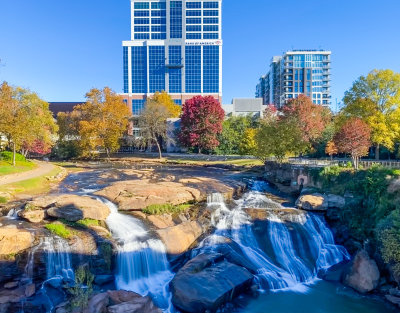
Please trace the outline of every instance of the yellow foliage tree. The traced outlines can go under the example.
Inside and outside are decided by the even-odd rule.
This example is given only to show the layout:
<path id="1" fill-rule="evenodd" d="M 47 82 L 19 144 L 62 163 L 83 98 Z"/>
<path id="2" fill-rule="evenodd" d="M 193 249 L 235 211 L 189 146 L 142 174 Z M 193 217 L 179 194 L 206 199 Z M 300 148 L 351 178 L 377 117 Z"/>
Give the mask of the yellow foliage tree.
<path id="1" fill-rule="evenodd" d="M 360 77 L 346 93 L 344 98 L 345 106 L 340 113 L 338 119 L 341 127 L 348 118 L 361 118 L 371 129 L 371 141 L 376 147 L 376 158 L 379 159 L 379 149 L 381 145 L 392 151 L 396 141 L 400 139 L 400 73 L 396 73 L 391 70 L 374 70 L 365 77 Z"/>
<path id="2" fill-rule="evenodd" d="M 150 100 L 151 100 L 159 104 L 164 106 L 167 109 L 169 118 L 176 118 L 180 116 L 181 112 L 181 106 L 176 104 L 168 93 L 164 91 L 160 92 L 156 92 Z"/>
<path id="3" fill-rule="evenodd" d="M 90 90 L 86 95 L 87 102 L 74 108 L 74 114 L 78 119 L 78 130 L 79 144 L 82 156 L 92 156 L 94 152 L 99 148 L 104 148 L 108 156 L 119 149 L 120 145 L 120 140 L 124 133 L 126 132 L 131 114 L 129 109 L 119 96 L 106 86 L 103 90 L 95 89 Z"/>
<path id="4" fill-rule="evenodd" d="M 325 153 L 331 157 L 331 159 L 334 157 L 332 156 L 338 153 L 338 149 L 334 141 L 333 142 L 332 140 L 328 142 L 326 146 Z"/>
<path id="5" fill-rule="evenodd" d="M 255 138 L 257 133 L 257 129 L 251 128 L 247 128 L 244 132 L 242 139 L 239 145 L 239 151 L 241 155 L 254 155 L 256 147 L 256 140 Z"/>

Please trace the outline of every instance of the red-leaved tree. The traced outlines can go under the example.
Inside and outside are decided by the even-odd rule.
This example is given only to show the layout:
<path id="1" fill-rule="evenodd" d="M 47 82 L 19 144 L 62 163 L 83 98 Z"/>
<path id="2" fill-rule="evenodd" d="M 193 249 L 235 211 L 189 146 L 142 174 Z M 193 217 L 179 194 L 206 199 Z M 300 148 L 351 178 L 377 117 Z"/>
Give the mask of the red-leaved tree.
<path id="1" fill-rule="evenodd" d="M 359 168 L 359 161 L 361 157 L 367 155 L 369 148 L 371 145 L 371 130 L 369 126 L 363 121 L 359 118 L 349 118 L 334 137 L 334 141 L 338 148 L 339 152 L 346 153 L 350 154 L 352 158 L 354 167 L 357 169 Z"/>
<path id="2" fill-rule="evenodd" d="M 211 150 L 217 147 L 220 144 L 216 136 L 222 132 L 222 124 L 224 120 L 225 114 L 219 102 L 211 96 L 201 97 L 203 96 L 198 96 L 186 101 L 182 108 L 181 123 L 181 131 L 179 135 L 179 140 L 183 146 L 188 147 L 197 148 L 199 153 L 205 150 Z"/>
<path id="3" fill-rule="evenodd" d="M 283 111 L 284 116 L 295 118 L 300 129 L 302 134 L 303 141 L 307 144 L 312 144 L 318 141 L 322 136 L 322 134 L 331 119 L 330 110 L 320 105 L 314 104 L 310 98 L 304 95 L 299 95 L 297 98 L 290 100 L 286 106 L 284 106 Z"/>

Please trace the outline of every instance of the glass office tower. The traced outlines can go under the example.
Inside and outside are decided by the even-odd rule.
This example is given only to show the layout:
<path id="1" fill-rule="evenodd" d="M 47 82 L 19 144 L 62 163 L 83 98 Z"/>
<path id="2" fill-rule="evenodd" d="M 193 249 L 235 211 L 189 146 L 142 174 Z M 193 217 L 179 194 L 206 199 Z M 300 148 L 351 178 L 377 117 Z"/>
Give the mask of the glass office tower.
<path id="1" fill-rule="evenodd" d="M 132 105 L 132 111 L 134 115 L 140 114 L 147 98 L 158 91 L 165 91 L 169 93 L 176 103 L 180 104 L 196 95 L 210 95 L 221 101 L 222 97 L 222 52 L 221 19 L 222 0 L 131 0 L 131 41 L 123 41 L 124 89 L 123 96 L 126 102 Z"/>
<path id="2" fill-rule="evenodd" d="M 331 52 L 322 50 L 294 50 L 286 52 L 283 56 L 275 56 L 271 61 L 269 72 L 260 78 L 259 83 L 256 88 L 256 97 L 263 98 L 263 105 L 273 104 L 279 108 L 286 104 L 288 100 L 298 97 L 301 93 L 310 97 L 314 103 L 328 107 L 331 107 L 331 93 L 330 89 L 331 75 Z"/>

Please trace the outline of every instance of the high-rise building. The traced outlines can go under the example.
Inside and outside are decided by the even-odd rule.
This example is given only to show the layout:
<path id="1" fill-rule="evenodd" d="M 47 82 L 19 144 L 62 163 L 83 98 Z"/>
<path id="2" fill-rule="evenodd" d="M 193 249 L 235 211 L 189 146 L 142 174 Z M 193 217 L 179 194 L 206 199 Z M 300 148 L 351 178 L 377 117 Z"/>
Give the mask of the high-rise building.
<path id="1" fill-rule="evenodd" d="M 222 102 L 222 39 L 221 20 L 222 0 L 131 0 L 131 40 L 123 42 L 124 93 L 122 95 L 125 102 L 132 106 L 133 115 L 139 114 L 143 108 L 147 98 L 156 92 L 167 91 L 177 104 L 181 104 L 186 100 L 198 95 L 210 95 Z"/>
<path id="2" fill-rule="evenodd" d="M 285 105 L 291 98 L 297 98 L 300 94 L 304 94 L 310 97 L 315 104 L 319 104 L 328 107 L 331 105 L 331 93 L 330 89 L 331 75 L 331 52 L 322 50 L 295 50 L 286 52 L 283 56 L 276 56 L 272 58 L 268 74 L 261 77 L 259 83 L 256 88 L 256 97 L 263 98 L 264 105 L 273 104 L 279 108 Z"/>

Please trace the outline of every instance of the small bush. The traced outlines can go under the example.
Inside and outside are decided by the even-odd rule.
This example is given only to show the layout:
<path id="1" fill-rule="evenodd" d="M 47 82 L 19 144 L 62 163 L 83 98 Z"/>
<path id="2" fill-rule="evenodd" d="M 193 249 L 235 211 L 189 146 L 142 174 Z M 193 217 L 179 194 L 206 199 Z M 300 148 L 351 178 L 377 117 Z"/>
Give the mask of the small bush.
<path id="1" fill-rule="evenodd" d="M 73 297 L 71 300 L 70 305 L 73 312 L 75 309 L 79 309 L 82 311 L 88 306 L 88 302 L 90 297 L 93 292 L 93 287 L 94 275 L 90 271 L 87 266 L 80 266 L 75 272 L 75 286 L 69 289 L 69 291 Z"/>
<path id="2" fill-rule="evenodd" d="M 64 224 L 54 223 L 50 223 L 52 224 L 48 224 L 45 226 L 48 230 L 56 235 L 65 239 L 67 239 L 71 238 L 72 234 L 70 230 L 68 230 Z"/>
<path id="3" fill-rule="evenodd" d="M 166 204 L 157 205 L 151 205 L 142 210 L 144 211 L 143 212 L 150 215 L 159 215 L 169 213 L 173 214 L 176 213 L 181 213 L 187 210 L 191 205 L 187 204 L 178 205 L 174 205 L 169 203 Z"/>
<path id="4" fill-rule="evenodd" d="M 8 199 L 6 197 L 0 196 L 0 204 L 4 204 L 8 202 Z"/>
<path id="5" fill-rule="evenodd" d="M 12 162 L 13 158 L 13 153 L 9 151 L 4 151 L 0 153 L 0 159 L 1 159 L 5 161 Z M 18 153 L 16 153 L 16 161 L 26 161 L 26 158 L 22 155 Z"/>

